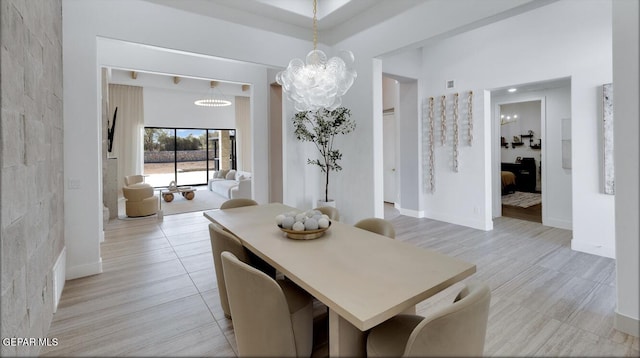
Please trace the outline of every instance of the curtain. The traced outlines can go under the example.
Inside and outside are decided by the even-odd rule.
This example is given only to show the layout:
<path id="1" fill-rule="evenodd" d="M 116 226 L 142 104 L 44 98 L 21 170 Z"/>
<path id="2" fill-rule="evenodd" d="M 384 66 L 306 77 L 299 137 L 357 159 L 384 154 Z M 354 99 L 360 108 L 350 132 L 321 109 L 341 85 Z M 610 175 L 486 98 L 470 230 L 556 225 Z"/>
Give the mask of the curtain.
<path id="1" fill-rule="evenodd" d="M 236 96 L 235 101 L 236 132 L 237 152 L 238 159 L 237 164 L 239 170 L 248 171 L 252 171 L 252 148 L 250 102 L 250 98 L 246 97 Z"/>
<path id="2" fill-rule="evenodd" d="M 118 157 L 118 188 L 122 188 L 124 184 L 124 177 L 130 175 L 143 174 L 143 136 L 144 122 L 143 87 L 114 84 L 109 84 L 109 110 L 113 120 L 113 114 L 117 108 L 117 115 L 112 153 L 112 156 Z"/>

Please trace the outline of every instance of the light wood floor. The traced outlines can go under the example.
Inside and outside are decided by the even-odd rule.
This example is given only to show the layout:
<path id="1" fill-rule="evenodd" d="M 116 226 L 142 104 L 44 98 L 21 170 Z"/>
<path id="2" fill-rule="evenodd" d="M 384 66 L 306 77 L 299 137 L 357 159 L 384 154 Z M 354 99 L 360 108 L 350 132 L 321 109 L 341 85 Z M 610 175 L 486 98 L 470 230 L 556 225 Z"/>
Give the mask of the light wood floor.
<path id="1" fill-rule="evenodd" d="M 237 354 L 231 321 L 224 317 L 219 303 L 206 220 L 201 212 L 164 216 L 164 221 L 149 219 L 130 221 L 115 220 L 108 225 L 102 249 L 104 273 L 67 282 L 49 332 L 49 338 L 58 338 L 59 346 L 43 348 L 42 356 L 203 356 L 232 357 Z M 476 263 L 478 272 L 468 279 L 486 281 L 493 290 L 485 349 L 486 356 L 639 356 L 639 339 L 613 330 L 615 302 L 615 261 L 570 250 L 571 232 L 511 218 L 497 218 L 494 231 L 486 232 L 426 219 L 417 219 L 399 215 L 388 205 L 385 211 L 396 227 L 397 239 Z M 421 304 L 416 308 L 419 314 L 449 302 L 462 284 L 458 284 Z"/>

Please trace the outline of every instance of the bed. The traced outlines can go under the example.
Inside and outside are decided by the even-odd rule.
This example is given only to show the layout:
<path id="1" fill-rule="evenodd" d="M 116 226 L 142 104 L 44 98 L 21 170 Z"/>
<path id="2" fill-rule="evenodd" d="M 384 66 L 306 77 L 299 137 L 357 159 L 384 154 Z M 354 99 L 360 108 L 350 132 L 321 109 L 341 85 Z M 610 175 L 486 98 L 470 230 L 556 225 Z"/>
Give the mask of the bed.
<path id="1" fill-rule="evenodd" d="M 509 171 L 501 171 L 502 192 L 503 196 L 505 194 L 512 193 L 516 191 L 516 176 L 513 172 Z"/>

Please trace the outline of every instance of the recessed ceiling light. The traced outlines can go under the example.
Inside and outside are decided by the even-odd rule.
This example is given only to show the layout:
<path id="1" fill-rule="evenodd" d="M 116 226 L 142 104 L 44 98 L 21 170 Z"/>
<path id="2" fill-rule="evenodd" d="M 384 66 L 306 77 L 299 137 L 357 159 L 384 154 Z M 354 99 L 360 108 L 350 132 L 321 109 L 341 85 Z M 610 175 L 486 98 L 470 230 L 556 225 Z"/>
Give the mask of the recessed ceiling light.
<path id="1" fill-rule="evenodd" d="M 508 92 L 512 93 L 517 91 L 517 89 L 515 88 L 511 88 L 507 90 L 509 91 Z"/>

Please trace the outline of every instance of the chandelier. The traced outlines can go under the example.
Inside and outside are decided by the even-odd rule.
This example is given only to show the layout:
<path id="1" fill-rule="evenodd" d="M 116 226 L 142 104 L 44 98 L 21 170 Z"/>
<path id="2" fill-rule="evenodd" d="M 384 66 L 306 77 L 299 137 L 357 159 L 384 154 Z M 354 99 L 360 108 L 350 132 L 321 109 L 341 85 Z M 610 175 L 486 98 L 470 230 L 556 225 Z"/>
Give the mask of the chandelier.
<path id="1" fill-rule="evenodd" d="M 210 98 L 199 99 L 193 102 L 196 106 L 211 107 L 222 107 L 229 106 L 233 103 L 228 100 L 216 98 L 213 95 L 213 89 L 217 86 L 218 82 L 214 81 L 210 81 Z"/>
<path id="2" fill-rule="evenodd" d="M 281 85 L 286 97 L 293 102 L 296 111 L 315 111 L 322 108 L 333 110 L 340 106 L 342 102 L 342 97 L 352 85 L 357 75 L 356 71 L 350 67 L 354 61 L 354 54 L 350 51 L 340 51 L 339 56 L 328 59 L 326 54 L 322 51 L 317 49 L 317 20 L 316 16 L 317 0 L 313 0 L 313 50 L 306 55 L 306 64 L 302 59 L 296 58 L 291 60 L 286 70 L 279 72 L 276 77 L 277 83 Z"/>

